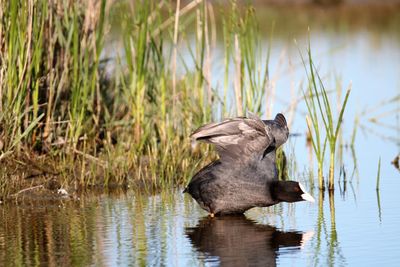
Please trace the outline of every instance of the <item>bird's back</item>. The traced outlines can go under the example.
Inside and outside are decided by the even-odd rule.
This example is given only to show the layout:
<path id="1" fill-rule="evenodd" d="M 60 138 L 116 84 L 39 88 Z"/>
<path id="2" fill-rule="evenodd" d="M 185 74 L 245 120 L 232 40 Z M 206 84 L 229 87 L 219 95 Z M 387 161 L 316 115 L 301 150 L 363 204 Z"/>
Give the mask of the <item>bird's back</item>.
<path id="1" fill-rule="evenodd" d="M 276 175 L 275 160 L 267 159 L 248 162 L 245 165 L 239 164 L 235 166 L 229 165 L 216 161 L 208 165 L 199 171 L 193 178 L 185 190 L 198 202 L 201 207 L 211 213 L 221 213 L 225 214 L 234 213 L 242 213 L 253 207 L 260 206 L 267 206 L 275 204 L 270 195 L 268 188 L 268 183 L 276 179 Z M 274 152 L 267 157 L 274 157 Z"/>

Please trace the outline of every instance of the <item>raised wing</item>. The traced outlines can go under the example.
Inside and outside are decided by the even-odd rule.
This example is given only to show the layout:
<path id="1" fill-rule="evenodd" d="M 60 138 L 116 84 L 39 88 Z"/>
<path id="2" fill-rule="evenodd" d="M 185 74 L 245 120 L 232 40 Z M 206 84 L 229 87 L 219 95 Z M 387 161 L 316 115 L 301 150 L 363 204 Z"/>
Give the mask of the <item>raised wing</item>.
<path id="1" fill-rule="evenodd" d="M 265 150 L 271 145 L 273 145 L 274 139 L 270 132 L 268 125 L 263 122 L 260 118 L 255 115 L 250 113 L 248 118 L 242 117 L 227 119 L 219 123 L 212 123 L 202 126 L 190 135 L 194 141 L 201 141 L 215 145 L 222 162 L 231 161 L 239 161 L 244 162 L 250 159 L 261 158 Z"/>

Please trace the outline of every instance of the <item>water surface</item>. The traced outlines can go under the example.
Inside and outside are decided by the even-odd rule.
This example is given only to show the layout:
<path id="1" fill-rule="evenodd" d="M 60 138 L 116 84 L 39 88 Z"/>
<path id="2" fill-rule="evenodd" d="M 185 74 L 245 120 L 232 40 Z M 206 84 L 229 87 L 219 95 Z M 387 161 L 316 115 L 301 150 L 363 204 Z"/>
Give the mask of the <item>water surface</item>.
<path id="1" fill-rule="evenodd" d="M 81 201 L 67 201 L 52 205 L 5 205 L 0 208 L 0 260 L 3 266 L 37 266 L 41 265 L 60 266 L 200 266 L 204 265 L 211 266 L 328 266 L 375 266 L 379 264 L 386 266 L 395 266 L 399 263 L 397 253 L 400 248 L 398 224 L 400 220 L 399 203 L 391 200 L 399 198 L 396 190 L 400 185 L 398 179 L 390 183 L 380 198 L 381 211 L 378 210 L 375 191 L 366 189 L 355 198 L 351 194 L 343 196 L 337 193 L 331 198 L 316 194 L 317 204 L 302 203 L 292 204 L 282 204 L 269 208 L 258 208 L 248 211 L 245 216 L 209 218 L 190 197 L 178 191 L 149 195 L 131 191 L 108 194 L 81 196 Z M 333 203 L 335 211 L 330 210 Z"/>
<path id="2" fill-rule="evenodd" d="M 81 200 L 67 200 L 54 203 L 28 203 L 17 206 L 12 203 L 0 206 L 0 266 L 214 266 L 399 266 L 400 236 L 400 172 L 390 163 L 400 151 L 399 145 L 400 43 L 398 32 L 393 30 L 399 21 L 395 19 L 376 27 L 370 22 L 353 27 L 347 22 L 326 26 L 311 25 L 311 43 L 316 62 L 329 88 L 334 89 L 339 80 L 345 89 L 351 82 L 352 90 L 345 116 L 338 161 L 334 194 L 322 193 L 313 185 L 318 184 L 311 174 L 316 171 L 314 158 L 310 157 L 306 143 L 305 105 L 299 104 L 291 121 L 291 132 L 299 134 L 290 138 L 284 149 L 289 160 L 291 179 L 301 181 L 315 198 L 317 203 L 280 204 L 273 207 L 252 209 L 243 216 L 210 219 L 189 196 L 181 194 L 181 189 L 169 189 L 162 193 L 150 194 L 131 191 L 98 194 L 94 193 L 79 196 Z M 287 115 L 289 103 L 301 95 L 300 86 L 306 79 L 294 38 L 302 50 L 308 41 L 306 23 L 298 23 L 297 29 L 292 22 L 290 29 L 280 33 L 278 28 L 272 42 L 270 67 L 271 77 L 275 77 L 276 95 L 271 114 L 282 111 Z M 221 87 L 221 58 L 216 52 L 213 64 L 213 84 L 218 91 Z M 360 118 L 353 150 L 349 147 L 356 117 Z M 381 160 L 381 183 L 379 192 L 375 188 L 379 157 Z M 271 22 L 267 19 L 262 21 L 261 28 Z M 218 43 L 216 49 L 221 51 L 223 44 Z M 270 35 L 266 29 L 265 43 Z"/>

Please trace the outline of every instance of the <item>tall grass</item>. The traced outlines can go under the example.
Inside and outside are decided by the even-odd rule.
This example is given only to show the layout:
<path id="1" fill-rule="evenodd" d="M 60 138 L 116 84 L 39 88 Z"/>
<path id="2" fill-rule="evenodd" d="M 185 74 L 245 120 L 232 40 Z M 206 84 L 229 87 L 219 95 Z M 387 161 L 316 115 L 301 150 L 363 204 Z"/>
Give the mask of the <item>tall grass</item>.
<path id="1" fill-rule="evenodd" d="M 377 175 L 376 182 L 376 190 L 379 191 L 380 185 L 380 176 L 381 162 L 381 158 L 379 158 L 378 165 Z"/>
<path id="2" fill-rule="evenodd" d="M 1 67 L 2 79 L 0 79 L 1 96 L 0 117 L 2 128 L 3 153 L 23 144 L 29 147 L 41 147 L 46 146 L 46 150 L 51 149 L 51 144 L 56 138 L 62 138 L 64 143 L 72 142 L 75 147 L 84 129 L 84 124 L 93 124 L 91 115 L 95 115 L 93 108 L 97 96 L 96 89 L 98 82 L 98 67 L 103 38 L 105 1 L 88 1 L 84 3 L 79 2 L 68 4 L 28 0 L 30 1 L 2 1 L 0 9 L 10 11 L 1 13 Z"/>
<path id="3" fill-rule="evenodd" d="M 100 112 L 102 101 L 100 91 L 102 81 L 100 63 L 105 27 L 106 1 L 49 2 L 28 0 L 30 1 L 1 1 L 0 11 L 0 115 L 0 158 L 3 166 L 18 162 L 14 161 L 24 153 L 46 154 L 51 157 L 62 154 L 74 161 L 76 151 L 82 147 L 82 141 L 89 137 L 93 138 L 100 127 Z"/>
<path id="4" fill-rule="evenodd" d="M 124 48 L 123 53 L 125 57 L 118 65 L 116 83 L 125 97 L 120 99 L 118 95 L 114 98 L 114 103 L 119 103 L 119 107 L 125 107 L 127 112 L 122 112 L 122 117 L 115 116 L 110 119 L 110 123 L 131 121 L 132 125 L 124 128 L 133 135 L 122 134 L 120 141 L 127 144 L 132 154 L 132 165 L 141 167 L 134 170 L 135 176 L 142 180 L 151 179 L 156 186 L 163 186 L 185 180 L 191 162 L 189 143 L 185 137 L 189 135 L 192 129 L 205 121 L 210 112 L 210 106 L 205 77 L 203 65 L 206 56 L 204 39 L 207 9 L 204 3 L 197 5 L 198 9 L 192 9 L 197 12 L 195 23 L 198 36 L 196 40 L 197 52 L 192 56 L 197 65 L 194 73 L 186 73 L 182 78 L 178 76 L 176 64 L 177 57 L 178 39 L 184 29 L 171 23 L 171 28 L 167 32 L 155 34 L 166 24 L 159 3 L 150 1 L 138 6 L 132 7 L 124 19 L 122 32 Z M 180 11 L 175 10 L 175 14 L 171 12 L 167 15 L 188 23 L 186 18 L 179 18 Z"/>
<path id="5" fill-rule="evenodd" d="M 310 43 L 307 51 L 308 59 L 307 57 L 308 67 L 307 69 L 306 62 L 302 56 L 303 63 L 308 74 L 309 82 L 308 95 L 305 94 L 305 100 L 308 111 L 307 123 L 314 151 L 317 157 L 318 165 L 319 185 L 320 189 L 324 189 L 324 182 L 322 170 L 326 145 L 326 142 L 329 146 L 330 152 L 330 158 L 328 187 L 329 191 L 334 189 L 334 183 L 335 155 L 339 131 L 342 124 L 343 116 L 350 93 L 350 87 L 347 91 L 342 104 L 339 108 L 339 114 L 335 122 L 333 109 L 332 111 L 330 101 L 328 95 L 328 91 L 325 87 L 317 69 L 316 68 L 312 57 Z M 324 132 L 321 131 L 320 120 L 323 122 Z M 324 133 L 326 135 L 322 146 L 321 138 Z"/>
<path id="6" fill-rule="evenodd" d="M 234 1 L 216 17 L 213 2 L 198 0 L 189 2 L 177 1 L 90 1 L 50 2 L 43 0 L 15 1 L 2 1 L 0 11 L 0 97 L 0 162 L 11 169 L 26 159 L 45 158 L 51 167 L 53 176 L 58 175 L 65 183 L 72 182 L 78 186 L 123 184 L 142 185 L 147 188 L 162 187 L 184 182 L 197 167 L 207 161 L 207 156 L 199 158 L 192 154 L 188 137 L 193 129 L 204 123 L 229 115 L 244 114 L 247 109 L 260 114 L 271 112 L 272 106 L 265 108 L 265 103 L 272 103 L 274 93 L 269 74 L 270 45 L 262 42 L 254 10 L 251 6 L 239 7 Z M 214 47 L 219 32 L 224 43 L 223 82 L 213 87 L 212 67 Z M 321 98 L 310 97 L 307 103 L 315 108 L 311 120 L 324 106 L 326 95 Z M 1 173 L 0 195 L 12 191 L 7 184 L 7 173 Z M 332 145 L 334 133 L 315 143 L 323 152 L 326 143 Z M 312 68 L 313 86 L 317 87 L 319 77 Z M 220 33 L 216 26 L 217 18 L 224 24 Z M 49 179 L 44 170 L 44 180 Z M 206 152 L 211 158 L 215 154 Z M 218 86 L 222 86 L 222 96 Z"/>
<path id="7" fill-rule="evenodd" d="M 269 71 L 270 45 L 262 42 L 259 32 L 259 26 L 256 17 L 254 7 L 248 6 L 243 16 L 235 1 L 233 2 L 231 10 L 224 16 L 223 24 L 225 60 L 224 89 L 224 106 L 223 110 L 226 110 L 229 82 L 229 76 L 234 76 L 233 84 L 236 107 L 235 109 L 239 116 L 246 114 L 246 110 L 250 110 L 261 115 L 264 101 L 270 86 Z M 233 63 L 234 70 L 230 70 L 230 62 Z M 263 48 L 267 46 L 266 53 L 263 52 Z"/>
<path id="8" fill-rule="evenodd" d="M 78 151 L 85 156 L 88 152 L 78 150 L 87 147 L 82 141 L 90 138 L 94 138 L 100 127 L 102 101 L 100 91 L 102 80 L 100 65 L 100 57 L 102 50 L 105 27 L 105 17 L 106 1 L 49 2 L 28 0 L 30 1 L 2 1 L 0 9 L 8 12 L 1 12 L 0 39 L 1 64 L 0 69 L 1 76 L 0 83 L 0 138 L 2 145 L 0 152 L 0 160 L 5 164 L 20 164 L 15 159 L 26 153 L 46 154 L 50 158 L 57 155 L 68 157 L 66 168 L 74 169 L 75 152 Z M 61 164 L 56 162 L 54 168 Z"/>
<path id="9" fill-rule="evenodd" d="M 0 11 L 1 60 L 0 71 L 0 160 L 4 166 L 22 163 L 26 153 L 33 157 L 46 156 L 56 172 L 68 180 L 83 186 L 94 184 L 120 184 L 139 183 L 157 187 L 183 182 L 197 165 L 198 160 L 190 156 L 190 143 L 186 138 L 194 128 L 210 120 L 214 97 L 214 90 L 211 86 L 211 39 L 215 39 L 215 19 L 212 7 L 208 1 L 193 1 L 180 7 L 171 1 L 120 2 L 92 1 L 53 2 L 28 0 L 30 1 L 2 1 Z M 115 51 L 113 58 L 104 58 L 103 50 L 107 33 L 111 30 L 114 37 L 123 44 L 122 49 Z M 181 75 L 177 66 L 187 66 L 187 61 L 180 56 L 180 48 L 187 44 L 196 67 L 193 71 L 187 67 Z M 185 29 L 195 27 L 195 52 L 191 51 L 190 41 Z M 1 195 L 10 192 L 7 182 L 7 174 L 1 175 Z M 114 33 L 110 14 L 122 15 L 116 20 L 121 24 Z"/>
<path id="10" fill-rule="evenodd" d="M 306 117 L 306 121 L 311 142 L 314 151 L 316 155 L 317 162 L 318 168 L 318 180 L 320 189 L 324 189 L 325 185 L 324 181 L 323 170 L 325 155 L 326 148 L 327 138 L 322 138 L 322 133 L 320 127 L 319 121 L 319 117 L 316 109 L 317 105 L 315 102 L 316 98 L 312 90 L 309 87 L 308 94 L 304 93 L 304 97 L 305 101 L 308 111 L 308 116 Z"/>

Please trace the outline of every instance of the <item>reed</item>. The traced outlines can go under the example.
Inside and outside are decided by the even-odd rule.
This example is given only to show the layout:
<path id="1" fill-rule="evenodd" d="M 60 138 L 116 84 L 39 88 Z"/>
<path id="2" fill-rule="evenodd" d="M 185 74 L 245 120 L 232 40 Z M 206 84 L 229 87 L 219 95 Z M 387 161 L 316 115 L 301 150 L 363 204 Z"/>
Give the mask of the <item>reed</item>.
<path id="1" fill-rule="evenodd" d="M 214 151 L 205 149 L 205 156 L 198 157 L 191 150 L 188 138 L 192 130 L 207 122 L 251 110 L 260 114 L 264 113 L 263 99 L 269 96 L 270 82 L 268 65 L 270 48 L 264 52 L 254 8 L 250 6 L 240 7 L 234 2 L 220 14 L 224 25 L 221 32 L 225 44 L 223 68 L 225 77 L 223 95 L 213 85 L 212 69 L 214 45 L 217 34 L 213 2 L 198 0 L 188 2 L 180 1 L 108 2 L 104 0 L 74 1 L 67 4 L 42 0 L 0 2 L 0 162 L 7 167 L 0 174 L 0 198 L 24 187 L 23 183 L 12 188 L 6 174 L 16 165 L 22 166 L 27 158 L 38 164 L 45 161 L 54 176 L 64 184 L 73 184 L 84 187 L 92 185 L 139 185 L 149 190 L 184 183 L 196 169 L 214 157 Z M 43 171 L 43 177 L 34 180 L 33 186 L 44 184 L 50 175 Z M 117 40 L 108 46 L 108 39 Z M 190 57 L 181 56 L 185 50 Z M 238 101 L 228 101 L 232 96 Z"/>
<path id="2" fill-rule="evenodd" d="M 263 49 L 266 45 L 262 42 L 256 17 L 254 8 L 250 6 L 245 7 L 244 16 L 234 0 L 230 12 L 223 12 L 223 19 L 224 54 L 224 78 L 223 109 L 224 113 L 230 108 L 225 106 L 228 98 L 230 81 L 228 77 L 231 76 L 235 77 L 232 84 L 236 106 L 234 109 L 240 117 L 245 114 L 247 110 L 260 114 L 264 112 L 263 102 L 265 98 L 269 83 L 269 61 L 270 47 L 267 43 L 268 50 L 264 54 Z M 234 63 L 232 71 L 230 63 Z"/>
<path id="3" fill-rule="evenodd" d="M 208 10 L 205 5 L 199 3 L 195 23 L 197 31 L 196 46 L 196 51 L 193 55 L 193 60 L 197 65 L 195 71 L 186 73 L 181 78 L 177 72 L 176 54 L 179 46 L 178 40 L 183 29 L 175 24 L 173 29 L 154 35 L 165 23 L 161 16 L 162 12 L 156 2 L 147 2 L 131 10 L 134 15 L 125 17 L 123 32 L 123 37 L 125 61 L 119 62 L 116 84 L 121 85 L 121 89 L 125 98 L 121 99 L 117 98 L 114 102 L 121 102 L 119 106 L 125 107 L 129 113 L 121 112 L 125 116 L 111 118 L 109 122 L 122 121 L 120 122 L 132 121 L 132 125 L 126 125 L 126 130 L 132 131 L 132 135 L 120 135 L 120 141 L 128 145 L 132 154 L 136 155 L 133 159 L 133 166 L 142 166 L 136 169 L 135 176 L 145 180 L 150 179 L 154 185 L 165 187 L 175 182 L 183 182 L 187 175 L 188 168 L 193 162 L 190 156 L 190 143 L 185 137 L 189 136 L 191 129 L 203 123 L 210 115 L 210 99 L 204 64 L 206 56 L 205 30 Z M 170 43 L 173 45 L 164 57 L 165 43 Z M 187 23 L 186 18 L 178 18 L 183 24 Z M 181 11 L 175 11 L 175 20 L 179 15 Z M 168 63 L 171 58 L 173 66 L 169 67 Z M 182 10 L 188 10 L 186 5 Z"/>
<path id="4" fill-rule="evenodd" d="M 376 182 L 376 190 L 379 191 L 380 185 L 380 176 L 381 162 L 381 158 L 379 158 L 378 165 L 377 175 Z"/>
<path id="5" fill-rule="evenodd" d="M 328 92 L 325 87 L 317 69 L 316 68 L 312 56 L 310 42 L 307 51 L 307 55 L 308 69 L 302 54 L 301 57 L 309 78 L 308 96 L 305 94 L 306 103 L 308 111 L 308 116 L 307 123 L 314 151 L 315 151 L 318 163 L 319 175 L 319 185 L 320 189 L 324 189 L 323 180 L 323 176 L 322 169 L 326 144 L 327 143 L 330 149 L 330 155 L 329 160 L 330 164 L 329 171 L 328 190 L 334 190 L 334 178 L 335 160 L 336 144 L 338 139 L 340 127 L 341 127 L 345 109 L 350 93 L 350 87 L 347 91 L 342 104 L 339 108 L 339 114 L 335 123 L 334 114 L 331 108 L 330 100 L 328 96 Z M 325 136 L 324 143 L 322 146 L 321 138 L 322 132 L 319 123 L 319 119 L 322 119 Z"/>
<path id="6" fill-rule="evenodd" d="M 287 158 L 285 153 L 281 146 L 276 151 L 276 163 L 278 178 L 280 180 L 285 180 L 289 177 L 288 174 Z"/>
<path id="7" fill-rule="evenodd" d="M 1 108 L 3 131 L 10 130 L 4 134 L 5 140 L 5 147 L 12 147 L 13 143 L 22 141 L 26 144 L 34 145 L 44 133 L 44 142 L 54 129 L 55 121 L 57 117 L 70 123 L 59 124 L 59 130 L 64 132 L 63 136 L 68 136 L 76 140 L 82 131 L 82 125 L 95 96 L 95 87 L 98 79 L 97 75 L 103 35 L 104 13 L 105 0 L 96 4 L 92 1 L 88 1 L 86 5 L 77 3 L 70 6 L 44 1 L 4 1 L 2 5 L 2 9 L 11 11 L 2 14 L 2 29 L 9 22 L 11 28 L 7 31 L 2 31 L 4 42 L 1 49 L 2 55 L 2 68 L 3 78 L 0 83 L 2 98 Z M 100 13 L 98 21 L 92 18 L 97 9 Z M 33 133 L 22 135 L 27 129 L 31 129 Z M 91 11 L 92 5 L 100 5 L 100 7 Z M 71 134 L 65 135 L 67 124 Z"/>
<path id="8" fill-rule="evenodd" d="M 327 138 L 325 137 L 322 142 L 320 129 L 319 120 L 316 108 L 315 97 L 310 87 L 307 96 L 305 92 L 303 92 L 305 101 L 308 111 L 308 116 L 306 117 L 306 121 L 308 129 L 309 135 L 309 140 L 311 141 L 312 147 L 316 155 L 317 162 L 318 168 L 318 176 L 319 188 L 323 190 L 325 186 L 323 172 L 323 168 L 326 148 Z"/>

